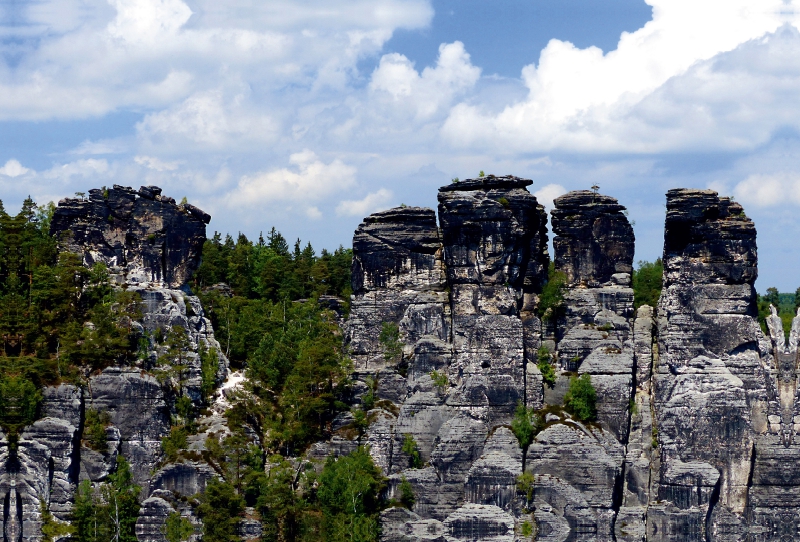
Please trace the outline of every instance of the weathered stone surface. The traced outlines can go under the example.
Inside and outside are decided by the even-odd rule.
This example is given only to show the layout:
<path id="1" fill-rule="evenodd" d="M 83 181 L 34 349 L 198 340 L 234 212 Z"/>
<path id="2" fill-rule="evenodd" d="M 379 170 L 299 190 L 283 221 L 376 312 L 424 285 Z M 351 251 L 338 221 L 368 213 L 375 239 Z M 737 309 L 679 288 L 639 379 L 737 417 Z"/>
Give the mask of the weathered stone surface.
<path id="1" fill-rule="evenodd" d="M 59 238 L 62 249 L 81 254 L 87 267 L 101 261 L 110 268 L 122 267 L 127 283 L 153 283 L 174 288 L 184 285 L 198 265 L 205 236 L 205 226 L 210 220 L 210 216 L 191 205 L 175 205 L 174 200 L 153 194 L 160 193 L 159 187 L 143 187 L 139 193 L 130 188 L 114 185 L 114 188 L 90 190 L 88 199 L 66 199 L 59 202 L 51 223 L 51 234 Z"/>
<path id="2" fill-rule="evenodd" d="M 112 423 L 119 431 L 121 438 L 120 453 L 130 461 L 136 483 L 143 487 L 143 493 L 147 495 L 153 469 L 161 457 L 161 438 L 169 434 L 170 422 L 169 410 L 162 389 L 156 378 L 137 369 L 128 369 L 117 367 L 109 367 L 100 374 L 90 379 L 90 387 L 92 392 L 91 405 L 98 410 L 107 411 L 111 417 Z"/>
<path id="3" fill-rule="evenodd" d="M 624 214 L 625 208 L 612 197 L 585 190 L 570 192 L 555 199 L 552 214 L 552 224 L 554 235 L 554 260 L 557 271 L 564 272 L 570 285 L 598 286 L 611 281 L 615 274 L 631 274 L 634 249 L 634 234 L 633 229 Z"/>
<path id="4" fill-rule="evenodd" d="M 465 504 L 447 518 L 444 522 L 448 542 L 514 542 L 514 521 L 513 517 L 498 507 L 493 505 Z"/>
<path id="5" fill-rule="evenodd" d="M 208 481 L 218 476 L 208 464 L 192 461 L 168 464 L 153 475 L 150 490 L 166 490 L 185 497 L 190 497 L 203 492 Z"/>
<path id="6" fill-rule="evenodd" d="M 659 357 L 654 379 L 655 422 L 658 430 L 659 462 L 657 498 L 665 504 L 648 509 L 648 539 L 667 540 L 676 535 L 724 540 L 723 533 L 739 530 L 753 496 L 753 470 L 761 461 L 755 452 L 760 446 L 771 448 L 767 433 L 770 429 L 778 432 L 781 418 L 776 411 L 774 427 L 767 423 L 777 404 L 772 393 L 769 346 L 755 320 L 756 243 L 754 223 L 744 216 L 741 206 L 711 191 L 681 189 L 668 191 L 664 254 L 664 284 L 659 306 Z"/>

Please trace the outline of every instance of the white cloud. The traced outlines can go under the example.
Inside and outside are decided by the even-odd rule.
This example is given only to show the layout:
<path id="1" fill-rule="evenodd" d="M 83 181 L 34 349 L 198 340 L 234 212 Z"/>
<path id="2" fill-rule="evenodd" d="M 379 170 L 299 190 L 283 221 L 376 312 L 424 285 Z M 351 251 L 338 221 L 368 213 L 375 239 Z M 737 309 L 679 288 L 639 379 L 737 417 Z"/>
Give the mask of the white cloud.
<path id="1" fill-rule="evenodd" d="M 340 216 L 347 216 L 364 217 L 374 212 L 388 208 L 393 195 L 392 191 L 382 188 L 375 192 L 369 194 L 360 200 L 344 200 L 339 203 L 336 208 L 336 214 Z"/>
<path id="2" fill-rule="evenodd" d="M 428 118 L 435 114 L 442 106 L 446 105 L 457 95 L 473 87 L 479 79 L 481 70 L 471 64 L 469 55 L 461 42 L 457 41 L 451 44 L 442 44 L 439 48 L 439 55 L 436 66 L 424 68 L 421 73 L 417 72 L 412 62 L 402 55 L 395 53 L 384 55 L 371 77 L 370 89 L 375 92 L 382 92 L 388 94 L 394 104 L 401 104 L 411 107 L 416 113 L 416 118 Z"/>
<path id="3" fill-rule="evenodd" d="M 25 174 L 31 170 L 22 166 L 20 162 L 15 159 L 9 159 L 6 163 L 0 170 L 0 174 L 8 177 L 15 178 Z"/>
<path id="4" fill-rule="evenodd" d="M 257 3 L 241 0 L 233 0 L 222 3 L 205 0 L 186 2 L 179 0 L 110 0 L 106 3 L 81 0 L 43 0 L 18 11 L 22 19 L 2 29 L 11 39 L 19 38 L 21 59 L 10 72 L 9 66 L 0 64 L 0 119 L 86 118 L 128 107 L 159 108 L 169 106 L 192 95 L 217 90 L 225 80 L 241 80 L 251 87 L 269 91 L 290 87 L 306 91 L 332 82 L 341 85 L 357 77 L 357 63 L 367 55 L 375 55 L 397 28 L 421 28 L 429 24 L 433 14 L 429 0 L 279 0 Z"/>
<path id="5" fill-rule="evenodd" d="M 559 196 L 564 194 L 569 190 L 558 184 L 551 183 L 544 186 L 540 189 L 534 192 L 534 195 L 540 204 L 544 205 L 547 210 L 553 209 L 553 200 Z"/>
<path id="6" fill-rule="evenodd" d="M 680 145 L 674 136 L 661 143 L 664 134 L 635 107 L 672 78 L 680 77 L 698 63 L 734 49 L 741 44 L 775 31 L 786 23 L 797 24 L 798 16 L 786 9 L 782 0 L 768 0 L 755 4 L 749 0 L 714 1 L 666 0 L 647 0 L 653 7 L 653 19 L 636 32 L 623 34 L 616 50 L 605 54 L 598 48 L 579 49 L 568 42 L 553 39 L 541 53 L 538 65 L 531 64 L 522 70 L 522 78 L 529 92 L 527 100 L 507 105 L 499 114 L 489 113 L 479 104 L 464 102 L 454 107 L 442 130 L 443 135 L 453 144 L 467 147 L 486 146 L 506 152 L 558 149 L 575 151 L 650 152 Z M 695 70 L 680 84 L 694 99 L 694 106 L 702 112 L 706 99 L 715 100 L 713 95 L 703 93 L 703 71 Z M 669 122 L 680 123 L 665 103 L 650 113 L 661 113 Z M 743 76 L 758 79 L 757 70 L 748 70 Z M 724 95 L 738 92 L 733 88 L 722 88 Z M 711 116 L 725 112 L 710 111 Z M 711 136 L 724 135 L 716 130 Z"/>
<path id="7" fill-rule="evenodd" d="M 738 201 L 759 207 L 772 207 L 789 203 L 800 204 L 800 172 L 781 172 L 772 174 L 752 174 L 735 186 L 733 192 Z"/>
<path id="8" fill-rule="evenodd" d="M 313 151 L 305 150 L 290 156 L 289 162 L 295 166 L 293 169 L 284 168 L 242 177 L 237 186 L 226 198 L 229 206 L 243 206 L 248 207 L 259 206 L 273 202 L 287 200 L 300 202 L 317 201 L 345 189 L 352 187 L 355 183 L 356 168 L 345 164 L 337 158 L 328 164 L 323 163 Z"/>
<path id="9" fill-rule="evenodd" d="M 243 93 L 226 99 L 222 91 L 218 90 L 194 94 L 179 104 L 163 111 L 147 115 L 137 127 L 140 137 L 163 149 L 163 144 L 173 147 L 182 142 L 214 148 L 229 147 L 233 145 L 264 143 L 272 142 L 277 135 L 277 126 L 269 116 L 259 113 Z"/>
<path id="10" fill-rule="evenodd" d="M 305 211 L 307 217 L 313 220 L 318 220 L 322 218 L 322 213 L 317 206 L 311 206 L 313 207 L 308 207 Z"/>
<path id="11" fill-rule="evenodd" d="M 166 162 L 154 157 L 146 156 L 135 156 L 133 161 L 149 169 L 160 172 L 169 171 L 174 171 L 178 169 L 180 165 L 180 161 Z"/>

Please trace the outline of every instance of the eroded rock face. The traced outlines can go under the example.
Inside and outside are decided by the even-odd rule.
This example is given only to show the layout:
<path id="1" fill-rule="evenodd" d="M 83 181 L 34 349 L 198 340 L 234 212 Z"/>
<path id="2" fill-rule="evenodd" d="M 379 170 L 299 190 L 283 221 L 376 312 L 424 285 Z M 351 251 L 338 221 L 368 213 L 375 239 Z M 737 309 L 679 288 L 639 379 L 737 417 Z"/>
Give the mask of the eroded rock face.
<path id="1" fill-rule="evenodd" d="M 135 482 L 143 487 L 141 498 L 149 503 L 143 510 L 142 536 L 163 541 L 164 498 L 171 509 L 192 516 L 188 505 L 166 498 L 185 490 L 187 495 L 196 493 L 214 473 L 204 464 L 189 462 L 181 466 L 163 465 L 162 437 L 168 435 L 178 387 L 167 378 L 160 381 L 153 374 L 157 359 L 168 351 L 166 346 L 154 340 L 179 326 L 186 332 L 189 350 L 183 353 L 181 388 L 198 407 L 201 403 L 201 351 L 215 352 L 218 384 L 228 375 L 228 363 L 197 297 L 190 295 L 186 282 L 198 265 L 209 215 L 188 204 L 177 205 L 156 187 L 143 187 L 138 191 L 115 185 L 112 189 L 91 190 L 88 199 L 67 199 L 59 203 L 52 220 L 51 233 L 59 238 L 59 249 L 79 253 L 88 267 L 100 261 L 108 267 L 112 285 L 140 295 L 143 318 L 131 326 L 142 337 L 140 357 L 130 366 L 112 366 L 90 376 L 84 386 L 64 385 L 44 388 L 41 418 L 21 432 L 16 450 L 10 450 L 5 436 L 0 434 L 0 498 L 6 504 L 1 518 L 6 541 L 41 541 L 41 506 L 47 507 L 57 521 L 69 521 L 78 482 L 86 479 L 94 484 L 103 482 L 116 468 L 119 454 L 129 461 Z M 110 424 L 106 428 L 106 446 L 93 450 L 83 435 L 87 409 L 109 414 Z"/>
<path id="2" fill-rule="evenodd" d="M 115 185 L 109 189 L 94 189 L 89 191 L 88 199 L 66 199 L 59 202 L 51 223 L 51 234 L 59 238 L 61 249 L 81 254 L 86 265 L 91 266 L 96 262 L 102 262 L 110 268 L 117 267 L 124 269 L 126 283 L 153 283 L 173 288 L 177 288 L 185 284 L 198 265 L 205 237 L 205 225 L 211 220 L 209 215 L 189 204 L 176 205 L 174 199 L 161 195 L 161 189 L 153 186 L 141 187 L 137 192 L 131 188 Z"/>
<path id="3" fill-rule="evenodd" d="M 625 208 L 612 197 L 585 190 L 570 192 L 555 199 L 552 217 L 556 269 L 565 273 L 569 284 L 576 285 L 596 286 L 609 282 L 616 273 L 631 274 L 634 250 L 634 234 L 633 229 L 624 214 Z"/>
<path id="4" fill-rule="evenodd" d="M 659 461 L 657 494 L 650 497 L 666 503 L 648 513 L 648 539 L 668 540 L 683 532 L 713 540 L 742 535 L 746 529 L 751 478 L 760 463 L 758 448 L 774 449 L 774 437 L 781 435 L 780 423 L 769 425 L 777 406 L 771 376 L 769 346 L 755 319 L 756 294 L 753 285 L 757 275 L 755 228 L 739 205 L 708 190 L 669 190 L 668 194 L 664 252 L 664 286 L 659 304 L 659 357 L 653 385 Z"/>

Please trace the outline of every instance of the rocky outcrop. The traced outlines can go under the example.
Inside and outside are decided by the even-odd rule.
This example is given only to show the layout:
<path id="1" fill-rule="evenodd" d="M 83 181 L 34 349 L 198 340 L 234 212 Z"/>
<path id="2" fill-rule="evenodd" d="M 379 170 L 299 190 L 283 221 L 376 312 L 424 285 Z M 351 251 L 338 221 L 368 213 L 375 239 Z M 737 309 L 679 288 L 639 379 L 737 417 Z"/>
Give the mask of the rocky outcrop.
<path id="1" fill-rule="evenodd" d="M 753 285 L 757 275 L 755 228 L 739 205 L 710 191 L 680 189 L 668 191 L 664 252 L 664 284 L 659 306 L 659 358 L 654 377 L 654 401 L 659 459 L 657 494 L 650 497 L 666 503 L 648 515 L 648 539 L 667 540 L 682 532 L 713 539 L 724 534 L 743 534 L 750 492 L 760 447 L 773 449 L 782 432 L 771 383 L 769 346 L 755 319 L 756 294 Z"/>
<path id="2" fill-rule="evenodd" d="M 565 274 L 569 285 L 599 286 L 613 280 L 615 274 L 631 275 L 634 250 L 634 232 L 626 217 L 627 211 L 614 198 L 590 191 L 573 191 L 555 199 L 552 214 L 552 225 L 555 236 L 553 242 L 555 253 L 554 260 L 557 269 Z"/>
<path id="3" fill-rule="evenodd" d="M 126 284 L 153 283 L 172 288 L 178 288 L 186 283 L 199 264 L 203 244 L 205 240 L 205 226 L 212 217 L 188 203 L 176 204 L 173 198 L 162 196 L 160 188 L 153 186 L 141 187 L 138 191 L 114 184 L 113 188 L 90 189 L 88 198 L 70 198 L 60 201 L 51 222 L 51 234 L 58 238 L 61 249 L 82 255 L 85 264 L 90 267 L 99 261 L 110 268 L 120 268 Z"/>
<path id="4" fill-rule="evenodd" d="M 546 216 L 542 207 L 526 189 L 532 182 L 514 177 L 489 177 L 444 186 L 439 192 L 439 231 L 434 210 L 417 208 L 396 208 L 369 216 L 355 232 L 352 277 L 354 294 L 345 335 L 365 394 L 371 386 L 379 400 L 391 403 L 369 414 L 374 421 L 365 435 L 375 462 L 390 476 L 392 493 L 404 477 L 411 483 L 417 497 L 413 512 L 396 510 L 385 513 L 384 538 L 389 540 L 403 532 L 428 529 L 424 539 L 446 536 L 458 540 L 513 537 L 516 478 L 522 469 L 518 443 L 502 425 L 509 423 L 517 402 L 542 405 L 541 377 L 532 362 L 541 341 L 541 325 L 534 311 L 547 271 Z M 397 325 L 403 354 L 392 357 L 380 333 Z M 427 467 L 412 470 L 403 445 L 412 440 Z"/>
<path id="5" fill-rule="evenodd" d="M 197 297 L 191 295 L 186 283 L 199 263 L 209 215 L 193 206 L 162 195 L 159 187 L 142 187 L 137 191 L 116 185 L 109 189 L 90 190 L 89 197 L 61 200 L 51 221 L 51 233 L 58 238 L 60 250 L 78 253 L 87 267 L 100 262 L 107 267 L 113 285 L 139 295 L 142 302 L 142 320 L 132 323 L 132 328 L 139 336 L 140 350 L 138 358 L 131 366 L 114 365 L 87 377 L 84 386 L 62 385 L 44 389 L 40 419 L 22 431 L 16 446 L 11 450 L 4 436 L 0 436 L 0 496 L 5 504 L 2 520 L 6 540 L 31 541 L 41 540 L 42 509 L 48 509 L 55 521 L 69 521 L 78 482 L 85 479 L 94 484 L 103 482 L 115 469 L 119 454 L 129 460 L 135 482 L 143 487 L 143 536 L 163 541 L 164 499 L 173 494 L 194 495 L 214 473 L 203 462 L 163 466 L 162 438 L 169 434 L 177 396 L 183 392 L 199 407 L 202 403 L 201 354 L 215 364 L 217 384 L 228 375 L 228 363 Z M 105 446 L 94 449 L 83 436 L 88 408 L 108 416 Z M 179 360 L 168 360 L 169 346 L 164 339 L 175 328 L 181 328 L 187 339 Z M 162 364 L 181 363 L 180 383 L 167 370 L 160 379 L 154 375 Z M 184 503 L 168 499 L 168 506 L 190 517 L 191 509 Z"/>

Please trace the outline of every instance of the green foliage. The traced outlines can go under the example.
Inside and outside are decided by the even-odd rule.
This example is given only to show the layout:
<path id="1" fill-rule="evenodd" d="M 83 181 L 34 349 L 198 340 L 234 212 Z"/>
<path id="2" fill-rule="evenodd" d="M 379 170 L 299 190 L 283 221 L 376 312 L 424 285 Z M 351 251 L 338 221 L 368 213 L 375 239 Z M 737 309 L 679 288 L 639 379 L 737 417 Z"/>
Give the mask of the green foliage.
<path id="1" fill-rule="evenodd" d="M 409 457 L 409 467 L 417 469 L 422 468 L 423 464 L 422 457 L 416 442 L 412 435 L 407 433 L 404 436 L 402 447 L 402 452 Z"/>
<path id="2" fill-rule="evenodd" d="M 182 516 L 177 512 L 172 512 L 167 518 L 163 528 L 165 537 L 168 542 L 184 542 L 188 540 L 191 535 L 195 532 L 194 527 L 189 519 Z"/>
<path id="3" fill-rule="evenodd" d="M 39 409 L 42 399 L 42 395 L 37 386 L 29 379 L 22 375 L 4 374 L 0 378 L 0 422 L 5 430 L 15 435 L 24 427 L 30 424 L 37 419 Z"/>
<path id="4" fill-rule="evenodd" d="M 522 467 L 524 473 L 525 467 L 525 460 L 528 448 L 538 433 L 542 430 L 544 423 L 542 417 L 537 414 L 534 409 L 527 408 L 520 400 L 517 405 L 514 416 L 511 423 L 511 429 L 517 440 L 523 452 L 523 462 Z"/>
<path id="5" fill-rule="evenodd" d="M 398 361 L 402 354 L 403 346 L 399 339 L 400 336 L 398 324 L 391 322 L 382 322 L 381 331 L 379 337 L 379 341 L 383 349 L 385 360 L 391 362 Z"/>
<path id="6" fill-rule="evenodd" d="M 314 511 L 312 504 L 303 495 L 299 490 L 303 482 L 310 486 L 313 482 L 309 480 L 307 473 L 299 473 L 290 463 L 280 456 L 273 456 L 270 460 L 267 470 L 268 474 L 260 477 L 258 481 L 260 493 L 257 499 L 256 507 L 260 514 L 264 528 L 263 542 L 290 540 L 302 540 L 307 529 L 310 518 Z"/>
<path id="7" fill-rule="evenodd" d="M 199 354 L 201 362 L 201 392 L 204 399 L 208 400 L 214 390 L 217 379 L 217 372 L 219 368 L 219 355 L 215 348 L 208 349 L 202 341 L 199 347 Z"/>
<path id="8" fill-rule="evenodd" d="M 377 388 L 377 380 L 371 376 L 365 377 L 365 382 L 369 390 L 362 396 L 361 400 L 362 410 L 366 412 L 374 408 L 375 403 L 377 395 L 376 396 Z"/>
<path id="9" fill-rule="evenodd" d="M 290 251 L 288 241 L 273 227 L 265 240 L 262 235 L 255 244 L 240 233 L 235 241 L 230 235 L 223 240 L 218 232 L 204 244 L 202 262 L 192 280 L 194 290 L 198 292 L 217 283 L 228 283 L 236 296 L 248 299 L 260 299 L 274 302 L 316 297 L 320 295 L 336 295 L 348 301 L 351 293 L 350 278 L 352 250 L 340 247 L 333 252 L 323 250 L 318 256 L 309 242 L 303 249 L 299 240 L 295 243 L 294 252 Z M 225 345 L 224 334 L 221 343 Z"/>
<path id="10" fill-rule="evenodd" d="M 189 360 L 189 352 L 191 345 L 188 334 L 184 327 L 176 325 L 170 328 L 161 345 L 162 354 L 157 358 L 157 364 L 156 375 L 162 383 L 169 382 L 176 391 L 182 392 L 187 376 L 187 364 Z"/>
<path id="11" fill-rule="evenodd" d="M 166 457 L 169 461 L 175 461 L 178 457 L 180 451 L 188 446 L 188 432 L 186 428 L 182 426 L 175 426 L 177 427 L 172 427 L 169 435 L 162 438 L 161 445 L 163 451 Z"/>
<path id="12" fill-rule="evenodd" d="M 632 285 L 634 292 L 634 309 L 646 304 L 656 308 L 662 290 L 663 270 L 662 260 L 658 258 L 654 262 L 638 261 L 638 268 L 633 271 L 632 280 Z"/>
<path id="13" fill-rule="evenodd" d="M 507 209 L 510 208 L 510 203 L 508 199 L 504 197 L 500 197 L 497 201 L 499 203 L 505 208 Z"/>
<path id="14" fill-rule="evenodd" d="M 378 514 L 381 504 L 380 495 L 384 485 L 380 471 L 374 464 L 367 450 L 360 446 L 355 452 L 337 459 L 330 457 L 320 475 L 317 496 L 322 516 L 322 539 L 328 542 L 371 542 L 378 540 L 379 530 Z"/>
<path id="15" fill-rule="evenodd" d="M 455 177 L 451 179 L 451 183 L 457 183 L 459 182 L 459 178 L 457 177 Z"/>
<path id="16" fill-rule="evenodd" d="M 770 304 L 775 307 L 780 318 L 785 336 L 787 339 L 791 330 L 792 322 L 797 312 L 797 304 L 800 300 L 798 293 L 800 293 L 800 287 L 794 294 L 786 293 L 779 293 L 776 287 L 771 287 L 766 290 L 766 295 L 759 295 L 757 305 L 758 314 L 757 318 L 762 330 L 765 334 L 769 335 L 766 320 L 770 313 Z"/>
<path id="17" fill-rule="evenodd" d="M 564 405 L 576 418 L 582 421 L 594 421 L 596 418 L 596 392 L 591 382 L 591 378 L 589 374 L 584 374 L 579 377 L 574 376 L 570 378 L 569 388 L 564 398 Z"/>
<path id="18" fill-rule="evenodd" d="M 563 300 L 563 294 L 565 289 L 567 278 L 565 274 L 555 270 L 555 265 L 552 261 L 549 266 L 547 283 L 543 287 L 539 300 L 538 313 L 541 318 L 546 321 L 553 321 L 558 320 L 563 313 L 564 307 Z"/>
<path id="19" fill-rule="evenodd" d="M 533 500 L 535 485 L 535 476 L 529 472 L 522 472 L 517 478 L 517 491 L 525 495 L 526 502 L 530 504 Z"/>
<path id="20" fill-rule="evenodd" d="M 73 533 L 74 529 L 70 524 L 60 522 L 55 519 L 50 511 L 48 504 L 42 499 L 40 502 L 41 526 L 42 536 L 43 534 L 42 542 L 54 542 L 55 538 L 60 538 Z"/>
<path id="21" fill-rule="evenodd" d="M 123 542 L 137 542 L 135 526 L 140 506 L 138 499 L 141 488 L 134 484 L 129 464 L 124 457 L 118 455 L 116 471 L 108 477 L 109 482 L 101 484 L 94 490 L 88 480 L 81 483 L 76 494 L 72 525 L 75 530 L 74 542 L 106 542 L 112 540 Z"/>
<path id="22" fill-rule="evenodd" d="M 55 207 L 52 203 L 39 207 L 28 197 L 17 216 L 8 215 L 0 203 L 0 335 L 3 339 L 0 356 L 0 423 L 13 439 L 20 429 L 36 419 L 40 397 L 38 390 L 43 385 L 56 384 L 63 380 L 78 381 L 82 370 L 89 372 L 132 360 L 138 338 L 132 331 L 132 320 L 140 313 L 141 301 L 137 294 L 112 290 L 107 271 L 101 263 L 88 270 L 78 255 L 66 253 L 58 254 L 56 240 L 50 236 L 49 231 Z"/>
<path id="23" fill-rule="evenodd" d="M 412 486 L 405 476 L 401 476 L 401 482 L 399 486 L 400 494 L 400 502 L 405 508 L 409 509 L 413 509 L 416 499 Z"/>
<path id="24" fill-rule="evenodd" d="M 532 522 L 525 520 L 521 525 L 520 530 L 520 534 L 524 537 L 531 537 L 533 534 L 533 527 L 531 523 Z"/>
<path id="25" fill-rule="evenodd" d="M 200 495 L 200 504 L 197 509 L 198 515 L 203 522 L 203 542 L 240 542 L 237 532 L 237 525 L 245 509 L 245 500 L 231 483 L 213 478 L 208 481 L 205 491 Z"/>
<path id="26" fill-rule="evenodd" d="M 477 175 L 481 178 L 485 176 L 485 174 L 483 170 L 480 170 L 479 175 Z"/>
<path id="27" fill-rule="evenodd" d="M 449 382 L 446 372 L 433 371 L 429 373 L 433 381 L 434 385 L 439 391 L 439 393 L 445 393 Z"/>
<path id="28" fill-rule="evenodd" d="M 544 385 L 553 388 L 556 382 L 556 375 L 553 366 L 551 362 L 552 356 L 548 348 L 543 345 L 537 350 L 537 367 L 540 371 L 542 375 Z"/>
<path id="29" fill-rule="evenodd" d="M 91 407 L 86 409 L 84 425 L 83 438 L 88 447 L 104 454 L 108 449 L 106 429 L 111 423 L 111 419 L 109 413 L 105 411 L 99 411 Z"/>

